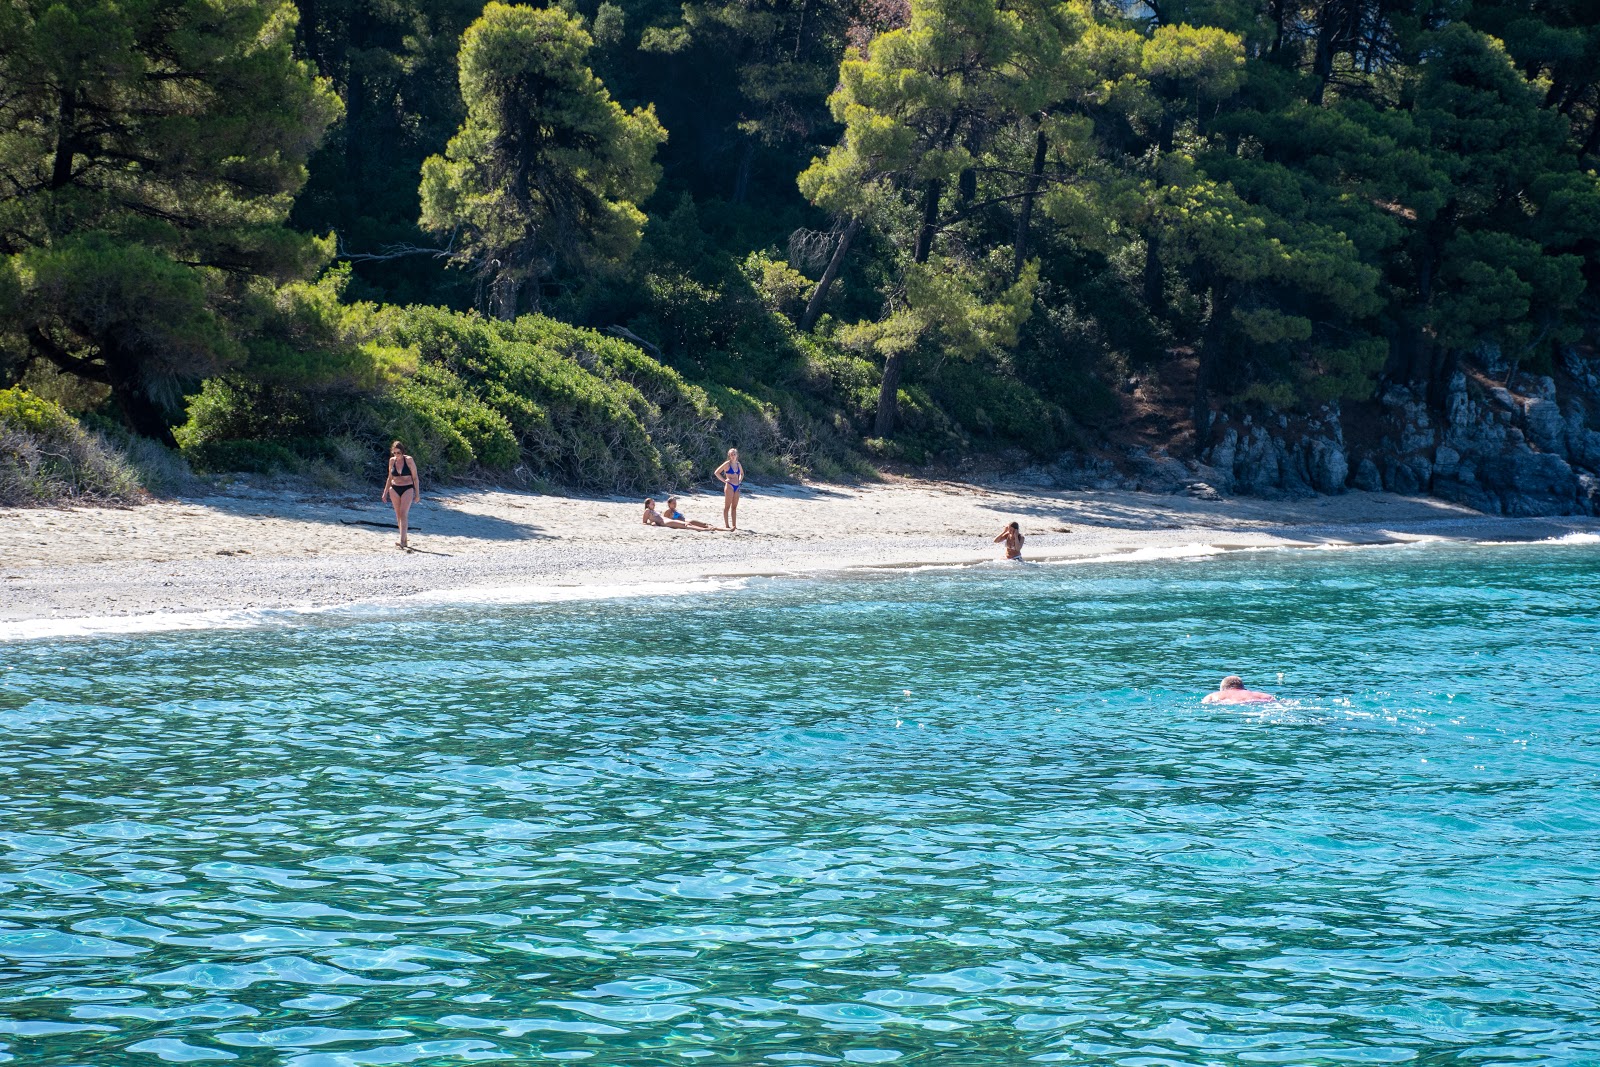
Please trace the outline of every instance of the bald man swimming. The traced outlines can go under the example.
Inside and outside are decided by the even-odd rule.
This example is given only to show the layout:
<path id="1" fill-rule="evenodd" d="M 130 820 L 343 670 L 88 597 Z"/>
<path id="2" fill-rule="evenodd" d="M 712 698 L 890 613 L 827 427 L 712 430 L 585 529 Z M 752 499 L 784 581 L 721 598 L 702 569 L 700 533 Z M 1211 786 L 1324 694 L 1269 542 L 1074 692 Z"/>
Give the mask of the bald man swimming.
<path id="1" fill-rule="evenodd" d="M 1234 675 L 1229 675 L 1220 682 L 1218 691 L 1206 695 L 1202 702 L 1207 704 L 1226 703 L 1252 703 L 1273 701 L 1277 699 L 1274 695 L 1246 688 L 1241 677 Z"/>

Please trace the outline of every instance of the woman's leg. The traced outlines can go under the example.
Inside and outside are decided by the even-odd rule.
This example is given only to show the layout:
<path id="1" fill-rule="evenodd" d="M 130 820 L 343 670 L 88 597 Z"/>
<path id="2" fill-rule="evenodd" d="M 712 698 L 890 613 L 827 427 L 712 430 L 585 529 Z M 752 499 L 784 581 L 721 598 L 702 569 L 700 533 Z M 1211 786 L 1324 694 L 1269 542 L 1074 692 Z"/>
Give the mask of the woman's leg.
<path id="1" fill-rule="evenodd" d="M 399 547 L 404 548 L 408 547 L 408 520 L 409 512 L 414 496 L 414 492 L 408 488 L 395 499 L 395 509 L 400 539 L 398 543 Z"/>
<path id="2" fill-rule="evenodd" d="M 741 492 L 736 490 L 730 494 L 731 506 L 731 518 L 730 529 L 737 530 L 737 513 Z"/>
<path id="3" fill-rule="evenodd" d="M 736 492 L 725 484 L 724 489 L 723 526 L 726 528 L 731 528 L 730 521 L 730 513 L 737 496 Z"/>

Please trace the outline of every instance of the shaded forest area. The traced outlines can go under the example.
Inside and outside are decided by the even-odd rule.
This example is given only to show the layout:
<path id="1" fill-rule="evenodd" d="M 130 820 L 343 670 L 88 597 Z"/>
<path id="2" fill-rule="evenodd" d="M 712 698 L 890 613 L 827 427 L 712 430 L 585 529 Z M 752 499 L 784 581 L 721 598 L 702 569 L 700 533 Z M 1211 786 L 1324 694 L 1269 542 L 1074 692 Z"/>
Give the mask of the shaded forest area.
<path id="1" fill-rule="evenodd" d="M 1200 0 L 1122 5 L 1070 0 L 577 0 L 543 8 L 465 0 L 2 0 L 0 31 L 0 383 L 56 403 L 102 434 L 164 441 L 201 469 L 362 471 L 389 436 L 403 437 L 433 469 L 588 488 L 652 487 L 704 478 L 724 444 L 738 444 L 765 474 L 838 477 L 879 461 L 950 462 L 981 451 L 1020 450 L 1038 458 L 1141 444 L 1193 456 L 1215 443 L 1222 412 L 1314 413 L 1369 404 L 1397 384 L 1442 413 L 1465 365 L 1551 373 L 1562 351 L 1600 335 L 1600 6 L 1581 0 Z"/>

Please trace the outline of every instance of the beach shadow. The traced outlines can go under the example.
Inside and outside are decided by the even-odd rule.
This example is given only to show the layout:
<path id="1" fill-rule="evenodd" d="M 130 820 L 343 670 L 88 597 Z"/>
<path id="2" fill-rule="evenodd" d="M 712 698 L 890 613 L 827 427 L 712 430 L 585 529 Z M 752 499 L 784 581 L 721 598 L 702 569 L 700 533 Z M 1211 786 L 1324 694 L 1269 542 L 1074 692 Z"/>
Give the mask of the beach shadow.
<path id="1" fill-rule="evenodd" d="M 801 499 L 850 499 L 854 494 L 845 487 L 832 487 L 811 483 L 781 484 L 750 487 L 753 495 L 774 496 Z M 716 495 L 721 496 L 719 488 Z"/>
<path id="2" fill-rule="evenodd" d="M 1180 495 L 1148 494 L 1147 501 L 1106 499 L 1089 490 L 1083 498 L 1032 491 L 1029 499 L 999 500 L 978 505 L 1002 518 L 1029 518 L 1042 524 L 1136 530 L 1214 530 L 1231 535 L 1259 535 L 1310 544 L 1389 544 L 1414 539 L 1477 541 L 1484 537 L 1483 520 L 1494 519 L 1511 539 L 1534 539 L 1583 527 L 1588 520 L 1581 516 L 1552 516 L 1510 520 L 1488 515 L 1431 497 L 1407 497 L 1373 501 L 1376 507 L 1409 511 L 1403 514 L 1377 512 L 1354 516 L 1323 511 L 1351 498 L 1347 495 L 1278 501 L 1237 496 L 1208 501 Z M 1512 533 L 1512 522 L 1522 529 Z"/>
<path id="3" fill-rule="evenodd" d="M 979 507 L 1005 517 L 1026 516 L 1037 520 L 1089 526 L 1101 526 L 1125 529 L 1167 529 L 1190 525 L 1210 525 L 1203 520 L 1209 519 L 1219 526 L 1237 528 L 1238 520 L 1210 509 L 1182 507 L 1175 499 L 1152 495 L 1150 505 L 1123 504 L 1101 499 L 1072 500 L 1068 499 L 982 502 Z M 1184 498 L 1183 504 L 1197 503 Z M 1189 522 L 1173 521 L 1186 518 Z"/>
<path id="4" fill-rule="evenodd" d="M 349 494 L 321 498 L 306 495 L 263 492 L 257 496 L 215 495 L 190 499 L 186 502 L 233 516 L 397 530 L 392 507 L 377 500 Z M 458 509 L 452 505 L 458 497 L 470 495 L 473 491 L 448 489 L 430 493 L 411 513 L 410 531 L 420 534 L 468 538 L 491 541 L 551 540 L 555 536 L 538 524 Z"/>

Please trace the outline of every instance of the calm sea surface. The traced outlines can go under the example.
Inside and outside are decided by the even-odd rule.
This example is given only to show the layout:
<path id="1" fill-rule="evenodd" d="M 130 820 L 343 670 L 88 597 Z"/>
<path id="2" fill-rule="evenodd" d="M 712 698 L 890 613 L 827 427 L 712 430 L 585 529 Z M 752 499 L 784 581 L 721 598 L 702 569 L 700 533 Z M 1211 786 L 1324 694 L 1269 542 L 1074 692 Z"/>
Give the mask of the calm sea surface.
<path id="1" fill-rule="evenodd" d="M 774 581 L 703 595 L 317 616 L 257 629 L 0 643 L 0 1056 L 33 1067 L 215 1061 L 301 1067 L 562 1060 L 610 1064 L 878 1063 L 964 1065 L 1321 1063 L 1600 1064 L 1600 544 L 1233 553 L 1205 559 L 927 571 L 841 580 Z M 1200 706 L 1197 698 L 1230 670 L 1287 699 L 1254 711 Z"/>

